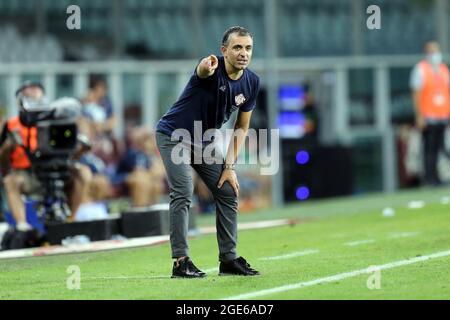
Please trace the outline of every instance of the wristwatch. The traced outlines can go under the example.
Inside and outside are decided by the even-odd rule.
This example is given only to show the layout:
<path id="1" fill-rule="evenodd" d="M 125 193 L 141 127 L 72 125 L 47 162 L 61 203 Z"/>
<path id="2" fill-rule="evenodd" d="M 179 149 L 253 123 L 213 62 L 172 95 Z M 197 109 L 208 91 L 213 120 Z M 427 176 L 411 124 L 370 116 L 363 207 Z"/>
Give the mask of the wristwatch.
<path id="1" fill-rule="evenodd" d="M 234 170 L 235 168 L 235 164 L 224 164 L 223 168 L 226 169 L 230 170 Z"/>

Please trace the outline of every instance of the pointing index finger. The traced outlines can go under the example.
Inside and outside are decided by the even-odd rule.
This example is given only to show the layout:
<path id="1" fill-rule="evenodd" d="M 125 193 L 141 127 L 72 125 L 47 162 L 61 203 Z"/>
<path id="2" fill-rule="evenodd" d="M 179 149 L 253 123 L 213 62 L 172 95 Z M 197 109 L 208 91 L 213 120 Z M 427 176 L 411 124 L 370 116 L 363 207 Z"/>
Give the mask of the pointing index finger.
<path id="1" fill-rule="evenodd" d="M 211 63 L 211 66 L 215 66 L 217 64 L 218 60 L 216 56 L 214 55 L 210 55 L 209 59 Z"/>

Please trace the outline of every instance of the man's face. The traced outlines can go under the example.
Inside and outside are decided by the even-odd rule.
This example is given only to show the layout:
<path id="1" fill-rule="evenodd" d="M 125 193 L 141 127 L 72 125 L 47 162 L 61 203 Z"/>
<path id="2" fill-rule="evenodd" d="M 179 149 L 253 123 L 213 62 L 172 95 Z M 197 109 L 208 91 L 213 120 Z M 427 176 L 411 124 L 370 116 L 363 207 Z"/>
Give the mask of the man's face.
<path id="1" fill-rule="evenodd" d="M 107 89 L 106 84 L 102 83 L 100 83 L 95 87 L 95 91 L 98 97 L 102 98 L 106 96 L 107 94 Z"/>
<path id="2" fill-rule="evenodd" d="M 425 50 L 427 60 L 433 65 L 436 66 L 442 63 L 442 55 L 440 51 L 439 44 L 434 41 L 433 41 L 426 43 Z"/>
<path id="3" fill-rule="evenodd" d="M 231 34 L 227 46 L 222 46 L 222 53 L 226 61 L 233 66 L 236 70 L 243 70 L 248 67 L 252 56 L 253 44 L 253 39 L 249 36 L 240 36 L 237 34 Z"/>
<path id="4" fill-rule="evenodd" d="M 428 42 L 425 47 L 425 53 L 428 55 L 436 53 L 440 53 L 440 48 L 438 43 L 433 41 L 432 42 Z"/>
<path id="5" fill-rule="evenodd" d="M 21 90 L 20 95 L 17 100 L 18 106 L 21 111 L 31 111 L 40 109 L 46 106 L 45 94 L 43 90 L 38 86 L 29 86 Z"/>

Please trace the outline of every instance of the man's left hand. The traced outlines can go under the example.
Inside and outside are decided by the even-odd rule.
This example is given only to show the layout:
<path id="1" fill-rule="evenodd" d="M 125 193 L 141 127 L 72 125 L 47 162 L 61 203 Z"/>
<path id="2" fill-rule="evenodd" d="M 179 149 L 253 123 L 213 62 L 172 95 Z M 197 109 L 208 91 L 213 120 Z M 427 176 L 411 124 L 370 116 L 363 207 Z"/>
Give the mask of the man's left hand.
<path id="1" fill-rule="evenodd" d="M 239 185 L 235 171 L 231 169 L 224 169 L 220 178 L 219 182 L 217 186 L 219 189 L 221 188 L 224 182 L 228 181 L 234 191 L 236 196 L 239 196 Z"/>

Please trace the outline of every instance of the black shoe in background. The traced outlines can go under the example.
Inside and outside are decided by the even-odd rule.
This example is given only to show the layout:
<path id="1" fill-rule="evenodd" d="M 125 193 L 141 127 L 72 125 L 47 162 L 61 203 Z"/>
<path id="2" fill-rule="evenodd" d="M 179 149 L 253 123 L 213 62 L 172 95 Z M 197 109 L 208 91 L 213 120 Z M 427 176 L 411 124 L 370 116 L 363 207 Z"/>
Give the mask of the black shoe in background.
<path id="1" fill-rule="evenodd" d="M 178 262 L 178 267 L 176 262 L 174 262 L 172 273 L 172 278 L 201 278 L 206 276 L 206 273 L 202 272 L 201 270 L 197 268 L 189 257 L 185 257 L 185 258 L 179 261 Z"/>
<path id="2" fill-rule="evenodd" d="M 256 270 L 252 268 L 251 267 L 243 257 L 239 257 L 235 259 L 230 261 L 225 262 L 223 261 L 220 262 L 219 271 L 219 275 L 221 276 L 232 275 L 236 275 L 251 276 L 260 275 L 260 273 Z"/>

